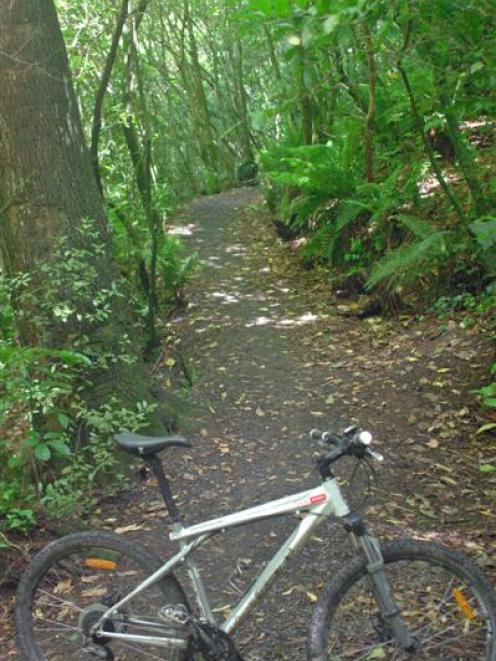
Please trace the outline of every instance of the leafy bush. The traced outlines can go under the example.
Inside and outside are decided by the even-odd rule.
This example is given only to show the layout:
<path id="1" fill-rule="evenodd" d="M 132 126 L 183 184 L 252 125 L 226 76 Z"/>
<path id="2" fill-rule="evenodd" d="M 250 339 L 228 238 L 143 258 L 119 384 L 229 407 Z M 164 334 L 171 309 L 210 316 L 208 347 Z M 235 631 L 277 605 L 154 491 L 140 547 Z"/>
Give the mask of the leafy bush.
<path id="1" fill-rule="evenodd" d="M 469 225 L 470 229 L 474 236 L 489 277 L 496 277 L 496 217 L 490 216 L 483 216 Z"/>
<path id="2" fill-rule="evenodd" d="M 398 231 L 391 219 L 399 205 L 409 203 L 416 180 L 416 173 L 413 169 L 406 181 L 401 170 L 395 171 L 381 183 L 361 183 L 356 186 L 352 196 L 339 200 L 332 209 L 332 213 L 322 217 L 319 228 L 305 248 L 305 257 L 326 257 L 333 266 L 356 264 L 364 270 L 383 252 L 385 247 L 391 243 L 393 234 Z"/>
<path id="3" fill-rule="evenodd" d="M 183 240 L 178 236 L 171 236 L 160 230 L 156 238 L 156 245 L 151 241 L 150 231 L 143 214 L 139 212 L 129 199 L 128 192 L 120 186 L 114 186 L 112 190 L 114 199 L 109 215 L 114 229 L 114 244 L 116 256 L 122 271 L 130 281 L 131 289 L 135 291 L 144 314 L 149 303 L 148 299 L 150 283 L 151 263 L 154 258 L 152 250 L 156 249 L 158 299 L 164 303 L 183 304 L 183 289 L 187 281 L 194 273 L 199 265 L 196 254 L 188 255 Z M 170 211 L 170 203 L 168 191 L 164 188 L 157 187 L 155 194 L 157 207 L 164 215 Z"/>
<path id="4" fill-rule="evenodd" d="M 55 515 L 61 515 L 69 508 L 80 505 L 84 491 L 101 480 L 123 475 L 112 446 L 111 435 L 121 429 L 138 430 L 146 424 L 147 415 L 155 405 L 143 401 L 132 408 L 112 398 L 102 404 L 88 405 L 83 392 L 102 370 L 109 370 L 118 360 L 130 365 L 136 361 L 136 354 L 130 351 L 129 341 L 120 342 L 113 352 L 102 352 L 96 330 L 110 314 L 122 295 L 116 282 L 108 289 L 96 288 L 93 262 L 100 257 L 102 249 L 92 222 L 86 221 L 82 226 L 83 247 L 70 249 L 63 239 L 55 249 L 54 259 L 31 274 L 0 279 L 0 301 L 2 305 L 0 344 L 0 484 L 1 488 L 0 509 L 6 527 L 22 528 L 32 524 L 40 503 Z M 68 348 L 56 348 L 50 345 L 60 337 L 67 338 Z M 39 346 L 25 347 L 21 340 L 27 336 Z M 16 301 L 16 315 L 11 301 Z"/>

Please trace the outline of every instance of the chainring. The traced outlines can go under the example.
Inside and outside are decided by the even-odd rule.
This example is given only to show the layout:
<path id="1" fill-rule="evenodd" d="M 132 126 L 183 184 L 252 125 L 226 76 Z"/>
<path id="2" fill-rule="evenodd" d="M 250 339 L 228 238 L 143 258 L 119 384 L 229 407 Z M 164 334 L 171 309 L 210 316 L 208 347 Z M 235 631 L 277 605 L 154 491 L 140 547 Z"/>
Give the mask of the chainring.
<path id="1" fill-rule="evenodd" d="M 232 640 L 229 635 L 217 627 L 204 623 L 199 623 L 195 625 L 196 633 L 194 633 L 187 651 L 187 661 L 243 661 Z"/>

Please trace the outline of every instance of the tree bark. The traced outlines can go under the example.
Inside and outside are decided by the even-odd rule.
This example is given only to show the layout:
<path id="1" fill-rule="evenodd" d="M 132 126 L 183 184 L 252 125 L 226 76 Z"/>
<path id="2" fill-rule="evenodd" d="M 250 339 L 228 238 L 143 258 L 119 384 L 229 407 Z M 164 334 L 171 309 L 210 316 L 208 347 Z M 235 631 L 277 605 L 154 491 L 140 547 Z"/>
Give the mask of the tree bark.
<path id="1" fill-rule="evenodd" d="M 112 258 L 111 231 L 105 215 L 102 199 L 85 142 L 66 52 L 53 0 L 10 0 L 0 4 L 0 148 L 2 155 L 0 163 L 0 198 L 2 205 L 0 220 L 1 249 L 10 273 L 39 272 L 40 266 L 53 261 L 55 248 L 64 236 L 68 247 L 91 251 L 82 231 L 83 221 L 90 219 L 98 234 L 98 243 L 104 247 L 101 253 L 93 255 L 91 265 L 97 275 L 93 287 L 93 294 L 112 289 L 120 278 Z M 106 362 L 105 367 L 93 367 L 82 385 L 84 397 L 90 407 L 99 407 L 114 396 L 124 406 L 134 407 L 137 401 L 151 401 L 145 367 L 137 351 L 137 338 L 133 336 L 132 316 L 124 297 L 113 300 L 111 314 L 86 328 L 78 327 L 81 332 L 91 333 L 89 340 L 93 349 L 107 354 L 120 355 L 125 344 L 134 361 L 131 366 L 120 360 Z M 54 322 L 54 331 L 42 340 L 58 348 L 72 348 L 73 337 L 68 327 Z M 30 337 L 29 342 L 36 343 L 40 338 Z M 162 425 L 155 420 L 157 430 Z"/>

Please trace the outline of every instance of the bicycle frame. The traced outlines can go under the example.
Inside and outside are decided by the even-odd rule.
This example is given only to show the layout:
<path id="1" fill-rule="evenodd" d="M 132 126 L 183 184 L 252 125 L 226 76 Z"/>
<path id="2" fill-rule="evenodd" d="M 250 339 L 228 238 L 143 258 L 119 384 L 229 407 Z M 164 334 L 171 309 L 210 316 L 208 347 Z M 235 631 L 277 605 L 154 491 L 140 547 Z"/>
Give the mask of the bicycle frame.
<path id="1" fill-rule="evenodd" d="M 320 486 L 243 510 L 239 512 L 215 518 L 196 525 L 185 527 L 181 524 L 174 524 L 170 539 L 179 543 L 180 551 L 132 591 L 107 610 L 93 628 L 94 633 L 101 633 L 107 638 L 112 638 L 124 641 L 178 648 L 187 645 L 183 640 L 151 635 L 137 635 L 118 632 L 103 632 L 103 626 L 106 621 L 129 601 L 152 585 L 172 572 L 180 563 L 185 562 L 199 608 L 203 616 L 212 624 L 216 623 L 199 570 L 192 557 L 192 552 L 216 533 L 232 528 L 283 515 L 302 515 L 302 520 L 265 566 L 220 627 L 226 633 L 231 633 L 257 601 L 269 584 L 291 555 L 301 549 L 324 518 L 333 515 L 342 518 L 351 512 L 334 477 L 323 481 Z M 161 628 L 157 623 L 147 623 L 140 620 L 140 624 L 148 624 L 152 627 Z"/>

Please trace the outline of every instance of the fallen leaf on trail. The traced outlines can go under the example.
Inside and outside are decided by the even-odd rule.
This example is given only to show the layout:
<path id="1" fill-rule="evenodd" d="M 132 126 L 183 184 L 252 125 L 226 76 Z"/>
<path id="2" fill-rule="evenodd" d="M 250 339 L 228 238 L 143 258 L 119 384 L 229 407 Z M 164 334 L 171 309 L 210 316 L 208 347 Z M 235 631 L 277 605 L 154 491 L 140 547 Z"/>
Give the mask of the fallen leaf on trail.
<path id="1" fill-rule="evenodd" d="M 176 360 L 173 358 L 169 358 L 165 361 L 165 365 L 170 368 L 174 367 L 175 363 L 176 365 Z"/>
<path id="2" fill-rule="evenodd" d="M 439 447 L 439 441 L 436 439 L 432 439 L 426 443 L 426 446 L 430 448 L 434 449 Z"/>
<path id="3" fill-rule="evenodd" d="M 305 588 L 301 585 L 297 584 L 291 587 L 287 590 L 282 593 L 283 596 L 287 596 L 291 595 L 294 591 L 301 592 L 305 592 Z"/>
<path id="4" fill-rule="evenodd" d="M 135 523 L 136 524 L 132 524 L 125 526 L 117 528 L 113 531 L 119 534 L 124 534 L 128 532 L 139 530 L 140 530 L 144 527 L 140 525 Z"/>
<path id="5" fill-rule="evenodd" d="M 265 414 L 263 410 L 262 410 L 260 406 L 258 406 L 256 410 L 256 415 L 260 417 L 266 416 L 265 415 Z"/>
<path id="6" fill-rule="evenodd" d="M 95 587 L 97 588 L 92 588 L 84 590 L 81 592 L 81 596 L 86 597 L 95 597 L 104 595 L 107 591 L 107 587 Z"/>

